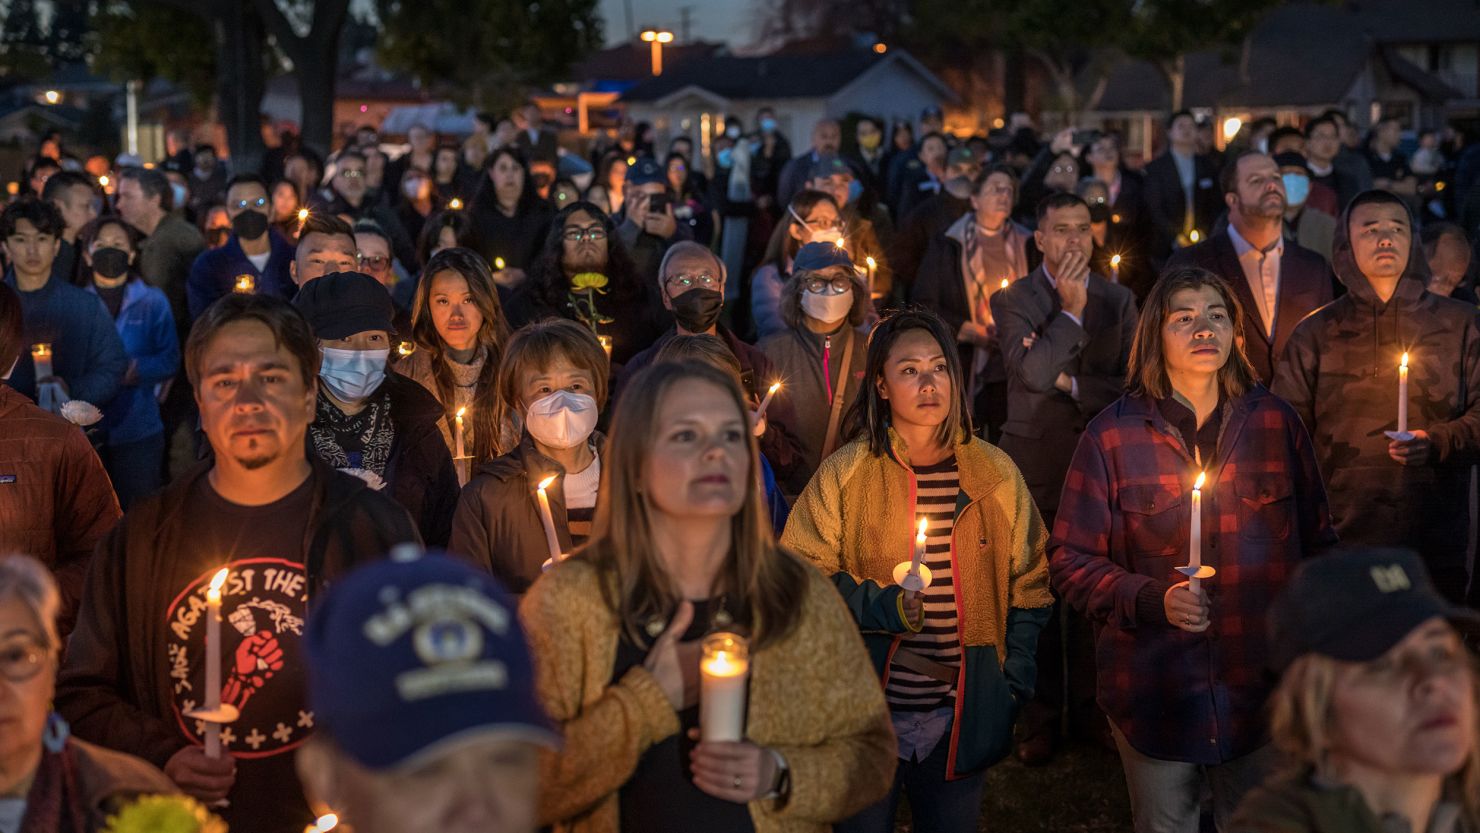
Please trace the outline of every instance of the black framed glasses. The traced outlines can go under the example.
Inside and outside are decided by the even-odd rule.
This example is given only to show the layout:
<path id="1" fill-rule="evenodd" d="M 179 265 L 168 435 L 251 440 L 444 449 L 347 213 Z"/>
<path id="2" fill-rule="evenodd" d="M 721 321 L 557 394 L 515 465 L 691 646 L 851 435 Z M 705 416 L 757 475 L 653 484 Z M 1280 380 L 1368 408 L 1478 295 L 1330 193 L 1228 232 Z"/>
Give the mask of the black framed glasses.
<path id="1" fill-rule="evenodd" d="M 824 294 L 843 295 L 852 288 L 852 282 L 849 278 L 838 277 L 830 279 L 817 278 L 809 281 L 804 285 L 807 290 L 815 294 Z"/>
<path id="2" fill-rule="evenodd" d="M 364 267 L 377 271 L 383 270 L 390 265 L 391 261 L 390 257 L 378 255 L 374 256 L 369 256 L 361 254 L 357 256 L 359 264 Z"/>

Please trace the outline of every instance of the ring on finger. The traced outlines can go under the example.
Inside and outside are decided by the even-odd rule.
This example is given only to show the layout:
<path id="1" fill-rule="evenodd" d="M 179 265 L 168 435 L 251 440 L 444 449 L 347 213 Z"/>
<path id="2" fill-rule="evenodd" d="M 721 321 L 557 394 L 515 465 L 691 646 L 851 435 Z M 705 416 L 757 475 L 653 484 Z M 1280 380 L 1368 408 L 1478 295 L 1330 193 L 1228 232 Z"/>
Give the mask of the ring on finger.
<path id="1" fill-rule="evenodd" d="M 741 788 L 742 783 L 742 779 L 740 775 L 735 775 L 733 779 L 733 788 L 737 790 Z"/>

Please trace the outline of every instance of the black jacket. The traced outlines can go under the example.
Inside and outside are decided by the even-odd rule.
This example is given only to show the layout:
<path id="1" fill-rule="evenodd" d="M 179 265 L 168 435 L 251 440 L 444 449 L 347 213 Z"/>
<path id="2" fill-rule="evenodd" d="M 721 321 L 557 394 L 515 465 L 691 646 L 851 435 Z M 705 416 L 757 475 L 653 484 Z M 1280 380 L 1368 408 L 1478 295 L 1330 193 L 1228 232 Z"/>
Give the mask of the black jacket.
<path id="1" fill-rule="evenodd" d="M 1167 269 L 1186 266 L 1196 266 L 1217 274 L 1229 283 L 1237 294 L 1245 311 L 1243 333 L 1246 351 L 1263 383 L 1271 384 L 1279 361 L 1296 326 L 1308 314 L 1333 300 L 1335 275 L 1323 257 L 1286 239 L 1281 257 L 1276 316 L 1273 341 L 1265 332 L 1258 310 L 1258 306 L 1239 260 L 1230 234 L 1226 229 L 1206 241 L 1178 251 L 1168 260 Z"/>
<path id="2" fill-rule="evenodd" d="M 470 246 L 488 262 L 491 270 L 498 271 L 497 260 L 502 259 L 506 268 L 528 269 L 534 262 L 543 246 L 554 216 L 553 206 L 542 200 L 531 200 L 528 206 L 520 206 L 512 217 L 504 215 L 499 208 L 492 187 L 486 185 L 474 199 L 470 212 L 472 224 L 472 240 Z"/>
<path id="3" fill-rule="evenodd" d="M 888 258 L 894 270 L 896 296 L 907 296 L 913 283 L 917 280 L 926 251 L 931 241 L 943 233 L 957 220 L 972 209 L 969 199 L 958 198 L 943 190 L 941 193 L 930 196 L 922 202 L 910 213 L 901 217 Z"/>
<path id="4" fill-rule="evenodd" d="M 1186 198 L 1173 156 L 1168 151 L 1147 164 L 1144 174 L 1144 203 L 1150 228 L 1153 262 L 1164 262 L 1173 250 L 1175 242 L 1183 230 L 1186 208 Z M 1204 236 L 1209 235 L 1216 219 L 1224 207 L 1218 182 L 1219 172 L 1213 160 L 1204 154 L 1194 157 L 1193 211 L 1195 228 Z"/>
<path id="5" fill-rule="evenodd" d="M 998 330 L 1008 382 L 1008 410 L 1000 445 L 1019 467 L 1041 513 L 1048 519 L 1056 514 L 1062 487 L 1081 434 L 1090 420 L 1122 395 L 1138 315 L 1131 290 L 1092 274 L 1089 279 L 1082 326 L 1062 312 L 1057 293 L 1041 267 L 1027 277 L 992 295 L 989 301 Z M 1060 372 L 1072 377 L 1077 384 L 1078 399 L 1054 387 Z M 1031 348 L 1024 347 L 1023 339 L 1031 334 L 1038 338 Z"/>

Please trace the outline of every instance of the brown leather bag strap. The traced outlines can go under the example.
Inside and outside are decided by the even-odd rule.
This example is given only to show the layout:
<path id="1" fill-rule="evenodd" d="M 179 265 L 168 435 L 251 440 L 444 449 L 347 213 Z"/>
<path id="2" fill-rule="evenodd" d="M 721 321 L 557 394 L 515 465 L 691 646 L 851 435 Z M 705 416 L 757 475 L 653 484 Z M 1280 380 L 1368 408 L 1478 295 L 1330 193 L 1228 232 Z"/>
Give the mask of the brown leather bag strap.
<path id="1" fill-rule="evenodd" d="M 844 351 L 838 376 L 839 380 L 835 389 L 830 409 L 829 420 L 821 455 L 824 460 L 831 455 L 836 448 L 846 389 L 851 373 L 851 357 L 856 339 L 856 331 L 850 331 Z"/>
<path id="2" fill-rule="evenodd" d="M 896 648 L 893 657 L 893 662 L 909 670 L 940 682 L 954 685 L 958 678 L 958 669 L 954 667 L 932 660 L 904 647 Z"/>

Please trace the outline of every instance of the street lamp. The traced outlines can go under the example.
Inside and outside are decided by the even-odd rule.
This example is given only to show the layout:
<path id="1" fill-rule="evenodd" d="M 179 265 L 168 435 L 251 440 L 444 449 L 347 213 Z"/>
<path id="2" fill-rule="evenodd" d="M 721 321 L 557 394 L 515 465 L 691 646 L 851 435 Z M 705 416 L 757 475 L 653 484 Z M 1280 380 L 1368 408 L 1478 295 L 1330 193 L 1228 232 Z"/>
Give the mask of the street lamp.
<path id="1" fill-rule="evenodd" d="M 651 43 L 651 59 L 652 75 L 657 76 L 662 75 L 662 44 L 671 43 L 674 39 L 674 34 L 670 31 L 649 28 L 641 31 L 641 40 Z"/>

